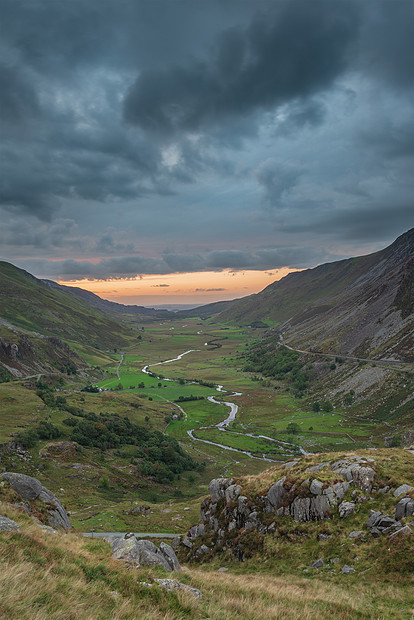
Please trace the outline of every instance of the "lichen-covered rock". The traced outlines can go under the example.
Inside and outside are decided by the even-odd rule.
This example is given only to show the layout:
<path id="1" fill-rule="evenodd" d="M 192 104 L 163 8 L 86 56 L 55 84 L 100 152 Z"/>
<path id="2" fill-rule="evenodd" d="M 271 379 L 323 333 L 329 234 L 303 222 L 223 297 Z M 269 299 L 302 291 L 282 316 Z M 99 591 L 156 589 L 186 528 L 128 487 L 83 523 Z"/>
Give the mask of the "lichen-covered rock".
<path id="1" fill-rule="evenodd" d="M 52 528 L 62 528 L 66 530 L 71 528 L 71 524 L 67 512 L 55 495 L 48 489 L 41 484 L 39 480 L 29 476 L 12 472 L 4 472 L 1 477 L 9 483 L 11 487 L 23 500 L 30 501 L 39 500 L 44 503 L 47 508 L 49 524 Z"/>
<path id="2" fill-rule="evenodd" d="M 0 516 L 0 531 L 21 531 L 21 529 L 19 525 L 14 521 L 3 516 Z"/>

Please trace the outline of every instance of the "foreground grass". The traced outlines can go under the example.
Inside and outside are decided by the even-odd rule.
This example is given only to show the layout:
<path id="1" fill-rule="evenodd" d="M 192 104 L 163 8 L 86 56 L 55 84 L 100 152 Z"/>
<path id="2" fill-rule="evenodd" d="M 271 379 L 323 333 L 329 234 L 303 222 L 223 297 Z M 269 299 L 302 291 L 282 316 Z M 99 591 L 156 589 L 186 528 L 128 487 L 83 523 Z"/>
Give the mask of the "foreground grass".
<path id="1" fill-rule="evenodd" d="M 344 575 L 300 577 L 288 574 L 278 575 L 274 567 L 268 572 L 247 572 L 254 567 L 234 564 L 227 573 L 218 573 L 215 566 L 187 569 L 181 574 L 166 574 L 160 569 L 129 569 L 111 559 L 109 545 L 103 541 L 83 539 L 73 534 L 55 536 L 44 532 L 28 518 L 3 503 L 0 507 L 0 513 L 20 522 L 23 532 L 1 532 L 0 585 L 2 595 L 0 601 L 0 618 L 10 620 L 28 619 L 33 620 L 104 620 L 108 619 L 125 620 L 135 619 L 152 620 L 209 619 L 214 620 L 331 619 L 365 619 L 412 618 L 412 590 L 399 583 L 355 580 Z M 176 577 L 182 582 L 200 589 L 204 595 L 200 601 L 184 593 L 167 593 L 156 585 L 148 589 L 142 582 L 153 583 L 153 577 Z"/>

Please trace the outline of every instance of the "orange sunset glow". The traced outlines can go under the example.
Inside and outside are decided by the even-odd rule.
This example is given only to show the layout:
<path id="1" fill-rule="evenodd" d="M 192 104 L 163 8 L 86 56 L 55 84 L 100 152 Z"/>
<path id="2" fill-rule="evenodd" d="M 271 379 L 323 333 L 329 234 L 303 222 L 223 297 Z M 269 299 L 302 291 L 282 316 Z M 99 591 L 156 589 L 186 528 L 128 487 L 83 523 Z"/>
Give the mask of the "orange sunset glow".
<path id="1" fill-rule="evenodd" d="M 149 305 L 172 304 L 188 304 L 201 305 L 217 301 L 228 300 L 258 292 L 273 282 L 280 279 L 289 273 L 298 270 L 285 267 L 268 271 L 238 271 L 226 270 L 219 272 L 203 272 L 160 275 L 145 275 L 132 279 L 88 280 L 80 280 L 67 282 L 60 280 L 59 284 L 81 287 L 94 293 L 105 299 L 125 304 Z"/>

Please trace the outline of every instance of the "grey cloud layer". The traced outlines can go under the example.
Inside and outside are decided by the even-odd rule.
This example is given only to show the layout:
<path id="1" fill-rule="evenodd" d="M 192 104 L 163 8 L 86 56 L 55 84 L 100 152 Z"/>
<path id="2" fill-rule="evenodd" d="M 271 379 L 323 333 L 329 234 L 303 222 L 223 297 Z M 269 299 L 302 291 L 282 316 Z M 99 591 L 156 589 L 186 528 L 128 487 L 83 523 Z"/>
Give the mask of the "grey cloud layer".
<path id="1" fill-rule="evenodd" d="M 52 0 L 0 0 L 3 28 L 0 46 L 0 121 L 1 140 L 0 213 L 0 251 L 5 257 L 33 267 L 37 274 L 96 277 L 222 269 L 261 269 L 286 265 L 305 266 L 331 257 L 352 255 L 355 248 L 379 246 L 413 225 L 414 112 L 413 108 L 414 4 L 411 0 L 261 0 L 193 1 L 98 0 L 59 2 Z M 51 264 L 49 258 L 65 259 Z"/>

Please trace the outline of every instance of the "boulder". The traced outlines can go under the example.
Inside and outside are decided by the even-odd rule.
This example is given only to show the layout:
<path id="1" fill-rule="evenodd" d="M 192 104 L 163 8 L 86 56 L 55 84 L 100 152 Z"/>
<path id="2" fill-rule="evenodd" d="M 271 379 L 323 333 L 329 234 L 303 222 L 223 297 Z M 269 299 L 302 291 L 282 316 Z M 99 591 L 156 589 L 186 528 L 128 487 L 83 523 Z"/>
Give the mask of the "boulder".
<path id="1" fill-rule="evenodd" d="M 352 514 L 355 510 L 355 504 L 356 503 L 352 502 L 343 501 L 338 507 L 339 513 L 340 518 L 345 518 Z"/>
<path id="2" fill-rule="evenodd" d="M 1 477 L 8 482 L 14 491 L 19 494 L 22 499 L 29 501 L 39 500 L 45 503 L 47 507 L 49 518 L 49 524 L 54 528 L 62 528 L 66 530 L 71 528 L 71 524 L 67 512 L 55 495 L 50 490 L 45 487 L 36 479 L 26 475 L 12 472 L 4 472 Z"/>
<path id="3" fill-rule="evenodd" d="M 188 537 L 189 536 L 185 536 L 183 539 L 182 544 L 187 547 L 190 548 L 194 547 L 193 546 L 193 544 Z"/>
<path id="4" fill-rule="evenodd" d="M 3 516 L 0 516 L 0 531 L 21 531 L 21 529 L 19 525 L 14 521 Z"/>
<path id="5" fill-rule="evenodd" d="M 413 534 L 413 530 L 407 525 L 405 526 L 400 528 L 395 531 L 391 534 L 389 538 L 392 539 L 398 536 L 403 535 L 409 535 Z"/>
<path id="6" fill-rule="evenodd" d="M 383 514 L 379 511 L 375 511 L 371 510 L 369 516 L 368 520 L 366 524 L 368 528 L 374 527 L 377 521 L 382 515 Z"/>
<path id="7" fill-rule="evenodd" d="M 182 583 L 176 580 L 170 579 L 154 579 L 160 586 L 168 591 L 172 591 L 181 590 L 190 594 L 196 598 L 202 598 L 202 594 L 200 590 L 197 589 Z"/>
<path id="8" fill-rule="evenodd" d="M 344 565 L 341 570 L 341 573 L 346 574 L 351 574 L 355 572 L 355 570 L 354 568 L 347 565 Z"/>
<path id="9" fill-rule="evenodd" d="M 396 489 L 394 493 L 394 497 L 398 497 L 403 494 L 407 494 L 410 491 L 414 489 L 414 487 L 411 486 L 407 484 L 403 484 Z"/>
<path id="10" fill-rule="evenodd" d="M 12 472 L 4 472 L 1 477 L 7 481 L 15 492 L 24 500 L 35 500 L 39 496 L 42 489 L 42 484 L 36 479 L 26 475 Z"/>
<path id="11" fill-rule="evenodd" d="M 323 558 L 320 558 L 318 559 L 312 563 L 310 565 L 311 568 L 321 568 L 324 564 L 324 562 Z"/>
<path id="12" fill-rule="evenodd" d="M 181 570 L 178 560 L 172 548 L 167 544 L 162 542 L 159 549 L 150 541 L 146 540 L 137 540 L 134 536 L 129 538 L 121 537 L 110 537 L 106 539 L 110 543 L 112 550 L 112 558 L 123 561 L 126 563 L 137 567 L 142 566 L 150 567 L 155 566 L 161 566 L 170 572 L 174 570 Z"/>
<path id="13" fill-rule="evenodd" d="M 323 487 L 323 483 L 316 479 L 313 479 L 310 485 L 310 492 L 316 495 L 318 495 L 322 494 Z"/>
<path id="14" fill-rule="evenodd" d="M 363 533 L 362 531 L 352 531 L 348 536 L 348 538 L 356 538 L 360 537 Z"/>
<path id="15" fill-rule="evenodd" d="M 400 520 L 405 517 L 410 516 L 414 514 L 414 500 L 408 497 L 406 497 L 401 499 L 398 503 L 396 507 L 396 511 L 395 518 L 396 520 Z"/>
<path id="16" fill-rule="evenodd" d="M 159 550 L 167 561 L 173 571 L 181 571 L 181 567 L 178 560 L 173 548 L 164 542 L 160 542 Z"/>

